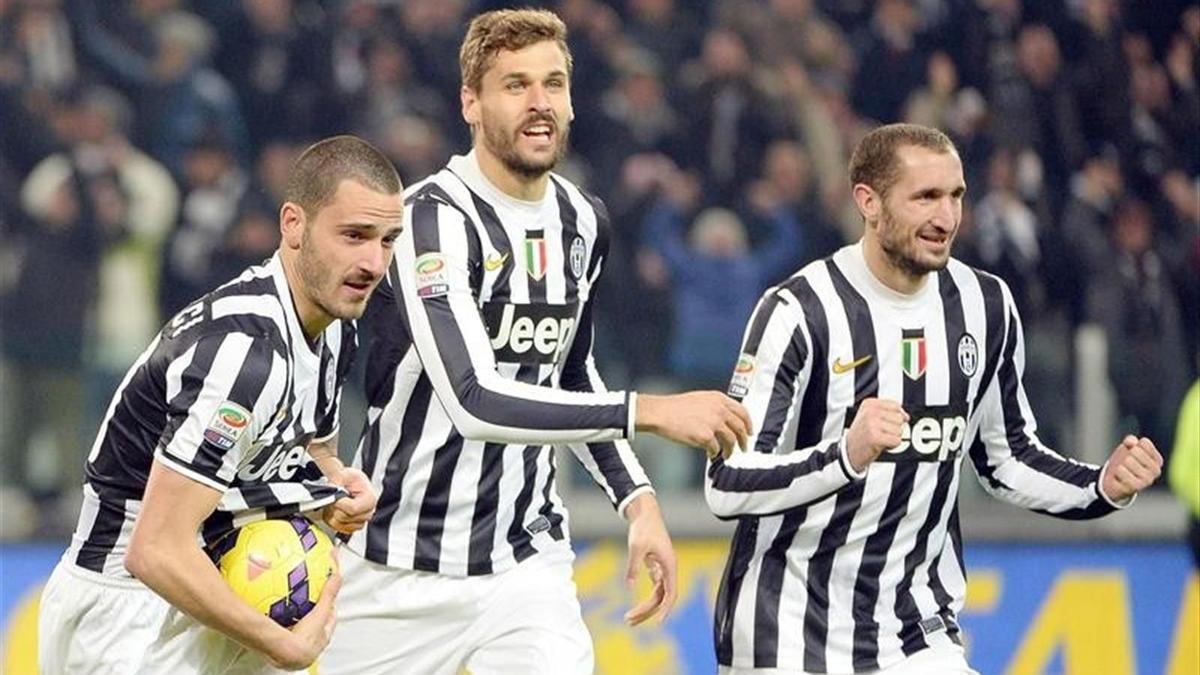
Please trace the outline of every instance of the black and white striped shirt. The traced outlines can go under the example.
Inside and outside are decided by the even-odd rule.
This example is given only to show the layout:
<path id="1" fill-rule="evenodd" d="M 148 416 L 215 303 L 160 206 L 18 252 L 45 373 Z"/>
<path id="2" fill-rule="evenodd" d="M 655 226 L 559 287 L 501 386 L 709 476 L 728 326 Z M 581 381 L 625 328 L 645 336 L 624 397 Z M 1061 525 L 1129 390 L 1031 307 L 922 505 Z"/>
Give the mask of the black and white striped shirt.
<path id="1" fill-rule="evenodd" d="M 556 460 L 551 446 L 567 445 L 619 510 L 650 485 L 627 440 L 633 435 L 634 393 L 606 391 L 592 361 L 591 298 L 604 263 L 610 226 L 602 203 L 559 176 L 552 175 L 543 200 L 529 203 L 505 195 L 486 180 L 473 154 L 452 157 L 445 169 L 406 190 L 405 226 L 387 279 L 370 303 L 368 317 L 376 335 L 367 361 L 369 416 L 354 462 L 368 474 L 381 497 L 371 523 L 348 541 L 353 550 L 378 563 L 454 576 L 484 575 L 505 570 L 541 550 L 569 547 L 567 512 L 555 488 Z"/>
<path id="2" fill-rule="evenodd" d="M 962 642 L 956 618 L 964 600 L 965 584 L 956 500 L 963 457 L 968 457 L 987 492 L 1028 508 L 1066 519 L 1098 518 L 1116 508 L 1099 491 L 1101 468 L 1061 457 L 1041 444 L 1021 380 L 1025 355 L 1020 319 L 1007 286 L 1000 279 L 952 260 L 913 296 L 900 295 L 881 284 L 867 269 L 860 243 L 808 266 L 764 295 L 749 323 L 730 393 L 743 400 L 755 424 L 752 451 L 709 463 L 705 495 L 715 515 L 739 520 L 716 604 L 714 635 L 719 663 L 742 668 L 792 668 L 819 673 L 861 672 L 887 667 L 930 645 Z M 846 457 L 843 439 L 859 403 L 870 396 L 900 401 L 910 416 L 901 445 L 885 453 L 862 474 L 856 474 Z"/>
<path id="3" fill-rule="evenodd" d="M 336 434 L 339 395 L 357 343 L 354 323 L 334 321 L 312 345 L 304 337 L 278 254 L 181 310 L 163 329 L 127 373 L 113 397 L 86 463 L 83 507 L 73 540 L 63 560 L 106 575 L 125 576 L 124 556 L 154 460 L 223 494 L 217 508 L 202 526 L 202 540 L 207 545 L 247 522 L 320 508 L 345 493 L 326 481 L 305 450 L 312 440 L 325 440 Z"/>

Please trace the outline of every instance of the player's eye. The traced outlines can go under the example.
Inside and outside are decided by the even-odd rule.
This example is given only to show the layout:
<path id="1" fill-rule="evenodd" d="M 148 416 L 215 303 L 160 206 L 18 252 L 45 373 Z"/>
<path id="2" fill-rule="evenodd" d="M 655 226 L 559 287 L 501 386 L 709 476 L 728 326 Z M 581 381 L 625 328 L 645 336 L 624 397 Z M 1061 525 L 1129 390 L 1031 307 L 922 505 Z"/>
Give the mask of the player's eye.
<path id="1" fill-rule="evenodd" d="M 522 90 L 525 86 L 523 82 L 517 80 L 513 80 L 508 82 L 506 86 L 506 90 L 514 92 Z"/>

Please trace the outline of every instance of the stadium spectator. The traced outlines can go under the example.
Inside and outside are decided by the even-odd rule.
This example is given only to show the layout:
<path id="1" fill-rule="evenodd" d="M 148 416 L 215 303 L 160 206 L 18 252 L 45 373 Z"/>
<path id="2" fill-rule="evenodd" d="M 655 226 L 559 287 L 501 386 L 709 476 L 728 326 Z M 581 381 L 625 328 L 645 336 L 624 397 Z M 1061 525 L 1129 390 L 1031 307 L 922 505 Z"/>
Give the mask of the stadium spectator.
<path id="1" fill-rule="evenodd" d="M 1177 292 L 1164 257 L 1159 253 L 1153 214 L 1146 204 L 1133 197 L 1120 202 L 1115 208 L 1110 235 L 1114 252 L 1106 272 L 1089 280 L 1089 315 L 1104 328 L 1108 337 L 1109 377 L 1116 391 L 1119 413 L 1133 419 L 1138 433 L 1156 439 L 1169 453 L 1179 403 L 1190 379 L 1189 360 L 1185 349 Z"/>

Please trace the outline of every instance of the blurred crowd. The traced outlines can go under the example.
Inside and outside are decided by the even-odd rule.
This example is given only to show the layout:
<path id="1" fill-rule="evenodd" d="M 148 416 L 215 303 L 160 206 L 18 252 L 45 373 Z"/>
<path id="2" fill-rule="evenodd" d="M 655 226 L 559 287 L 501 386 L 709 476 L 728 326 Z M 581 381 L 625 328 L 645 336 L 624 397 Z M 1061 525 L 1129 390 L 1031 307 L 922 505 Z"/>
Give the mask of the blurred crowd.
<path id="1" fill-rule="evenodd" d="M 1170 447 L 1180 400 L 1196 376 L 1200 314 L 1200 89 L 1200 5 L 1166 0 L 736 0 L 697 3 L 671 0 L 521 2 L 554 8 L 569 26 L 574 57 L 572 151 L 561 171 L 606 199 L 616 229 L 600 302 L 596 354 L 612 386 L 724 388 L 749 311 L 763 288 L 860 235 L 847 177 L 848 150 L 874 124 L 905 120 L 945 129 L 961 148 L 969 190 L 957 257 L 1002 275 L 1014 289 L 1029 338 L 1028 379 L 1048 440 L 1070 441 L 1072 334 L 1084 322 L 1103 326 L 1122 425 Z M 311 140 L 334 133 L 357 133 L 384 150 L 410 185 L 470 146 L 459 112 L 458 45 L 470 15 L 509 3 L 459 0 L 0 0 L 0 312 L 2 489 L 49 503 L 78 486 L 84 456 L 114 388 L 163 321 L 189 301 L 271 253 L 278 241 L 276 215 L 290 160 Z"/>

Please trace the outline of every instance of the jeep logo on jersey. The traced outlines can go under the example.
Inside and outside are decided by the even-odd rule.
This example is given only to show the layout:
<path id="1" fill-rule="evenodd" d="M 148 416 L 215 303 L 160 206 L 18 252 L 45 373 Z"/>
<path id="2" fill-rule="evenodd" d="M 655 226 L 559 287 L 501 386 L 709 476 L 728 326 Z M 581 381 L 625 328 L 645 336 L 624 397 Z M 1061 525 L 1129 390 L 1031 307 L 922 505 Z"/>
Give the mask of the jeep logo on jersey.
<path id="1" fill-rule="evenodd" d="M 955 404 L 929 407 L 904 406 L 911 419 L 901 427 L 901 444 L 882 453 L 876 461 L 881 462 L 898 462 L 915 461 L 938 462 L 954 459 L 963 448 L 967 429 L 966 402 Z M 847 428 L 852 417 L 848 415 Z"/>
<path id="2" fill-rule="evenodd" d="M 493 302 L 484 304 L 483 313 L 496 360 L 502 363 L 556 363 L 575 323 L 575 305 L 530 304 L 521 305 Z"/>
<path id="3" fill-rule="evenodd" d="M 292 479 L 298 471 L 307 463 L 306 442 L 289 447 L 284 446 L 276 447 L 274 451 L 268 455 L 261 453 L 250 459 L 248 463 L 241 467 L 237 473 L 237 478 L 244 482 L 257 481 L 268 482 L 276 478 L 286 481 Z"/>

